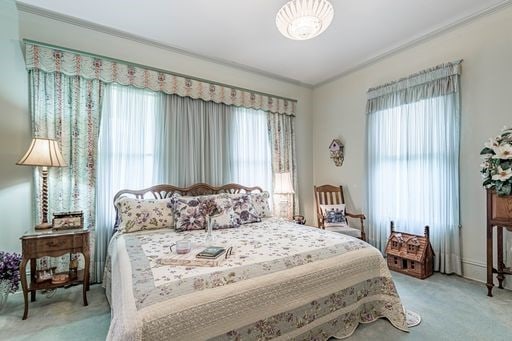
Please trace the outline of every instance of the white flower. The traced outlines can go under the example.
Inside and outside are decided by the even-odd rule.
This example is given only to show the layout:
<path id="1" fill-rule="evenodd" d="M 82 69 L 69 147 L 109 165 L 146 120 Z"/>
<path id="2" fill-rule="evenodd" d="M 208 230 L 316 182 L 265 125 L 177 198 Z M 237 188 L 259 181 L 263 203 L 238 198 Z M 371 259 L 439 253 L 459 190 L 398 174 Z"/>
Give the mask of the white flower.
<path id="1" fill-rule="evenodd" d="M 494 148 L 499 146 L 499 143 L 495 140 L 497 139 L 490 138 L 484 145 L 485 147 L 490 149 L 494 149 Z"/>
<path id="2" fill-rule="evenodd" d="M 510 168 L 506 170 L 504 170 L 500 167 L 502 166 L 498 166 L 497 173 L 492 176 L 492 180 L 506 181 L 507 180 L 512 177 L 512 169 Z"/>
<path id="3" fill-rule="evenodd" d="M 486 161 L 482 163 L 481 162 L 480 167 L 482 169 L 486 169 L 490 166 L 489 162 Z"/>
<path id="4" fill-rule="evenodd" d="M 493 148 L 493 152 L 494 151 L 496 155 L 493 156 L 494 159 L 512 159 L 512 145 L 506 144 L 502 144 L 504 145 L 497 145 L 499 146 Z"/>

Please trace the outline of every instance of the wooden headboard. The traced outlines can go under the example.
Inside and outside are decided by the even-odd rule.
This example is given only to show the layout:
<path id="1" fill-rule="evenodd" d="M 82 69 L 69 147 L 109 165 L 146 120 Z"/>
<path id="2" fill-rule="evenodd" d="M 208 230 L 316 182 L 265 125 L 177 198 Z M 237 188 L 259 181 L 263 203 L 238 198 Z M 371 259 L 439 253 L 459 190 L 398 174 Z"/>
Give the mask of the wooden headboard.
<path id="1" fill-rule="evenodd" d="M 165 184 L 157 185 L 147 188 L 139 190 L 133 190 L 125 189 L 118 192 L 114 197 L 113 201 L 116 214 L 114 229 L 115 232 L 120 224 L 120 219 L 117 207 L 115 204 L 118 199 L 122 197 L 132 197 L 142 199 L 142 198 L 153 199 L 161 199 L 170 198 L 174 193 L 178 193 L 183 196 L 194 196 L 227 193 L 239 193 L 262 192 L 264 191 L 259 187 L 248 187 L 233 183 L 227 184 L 217 187 L 204 183 L 199 183 L 191 186 L 183 188 Z"/>

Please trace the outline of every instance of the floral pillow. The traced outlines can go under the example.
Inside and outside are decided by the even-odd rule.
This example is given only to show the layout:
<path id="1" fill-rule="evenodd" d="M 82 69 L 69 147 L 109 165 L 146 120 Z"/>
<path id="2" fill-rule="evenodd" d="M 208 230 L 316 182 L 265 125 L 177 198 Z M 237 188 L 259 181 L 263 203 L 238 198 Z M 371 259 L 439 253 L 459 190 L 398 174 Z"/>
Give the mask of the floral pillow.
<path id="1" fill-rule="evenodd" d="M 176 224 L 175 230 L 179 232 L 190 230 L 197 230 L 206 229 L 209 216 L 215 215 L 229 209 L 232 205 L 230 199 L 224 195 L 210 195 L 190 197 L 182 197 L 177 193 L 170 198 L 169 205 L 173 210 L 175 216 Z"/>
<path id="2" fill-rule="evenodd" d="M 206 223 L 206 217 L 203 213 L 198 197 L 182 197 L 176 194 L 171 197 L 169 203 L 169 207 L 171 207 L 173 211 L 176 222 L 175 223 L 175 230 L 179 232 L 189 230 L 196 230 L 205 229 Z"/>
<path id="3" fill-rule="evenodd" d="M 319 205 L 323 216 L 324 226 L 326 227 L 343 226 L 347 225 L 345 214 L 345 204 L 339 204 L 337 205 Z"/>
<path id="4" fill-rule="evenodd" d="M 152 229 L 169 228 L 174 225 L 174 218 L 172 210 L 167 205 L 168 199 L 141 199 L 126 197 L 121 197 L 115 204 L 118 210 L 120 221 L 118 231 L 126 233 Z"/>
<path id="5" fill-rule="evenodd" d="M 266 217 L 270 217 L 272 216 L 270 208 L 269 200 L 270 196 L 269 192 L 265 191 L 261 193 L 251 193 L 250 195 L 252 203 L 257 213 L 260 218 Z"/>
<path id="6" fill-rule="evenodd" d="M 261 222 L 260 212 L 259 214 L 253 204 L 251 194 L 247 193 L 240 193 L 238 194 L 231 194 L 230 196 L 233 207 L 233 212 L 234 210 L 236 216 L 240 219 L 240 224 L 246 224 L 256 222 Z"/>
<path id="7" fill-rule="evenodd" d="M 240 221 L 238 217 L 234 212 L 232 207 L 228 207 L 230 208 L 225 209 L 220 213 L 209 217 L 211 226 L 212 224 L 212 229 L 217 229 L 236 228 L 240 226 Z"/>

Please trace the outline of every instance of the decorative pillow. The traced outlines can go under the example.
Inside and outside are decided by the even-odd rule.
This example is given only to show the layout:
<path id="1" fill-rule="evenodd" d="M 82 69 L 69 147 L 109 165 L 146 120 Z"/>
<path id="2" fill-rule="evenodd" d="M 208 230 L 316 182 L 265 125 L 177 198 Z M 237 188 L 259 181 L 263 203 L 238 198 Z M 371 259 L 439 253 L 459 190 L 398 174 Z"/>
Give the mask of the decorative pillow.
<path id="1" fill-rule="evenodd" d="M 241 224 L 246 224 L 256 222 L 260 222 L 261 220 L 259 213 L 256 210 L 252 202 L 251 198 L 251 194 L 247 193 L 240 193 L 236 194 L 230 194 L 231 201 L 233 206 L 233 210 L 235 214 L 239 219 Z"/>
<path id="2" fill-rule="evenodd" d="M 139 199 L 127 197 L 123 197 L 116 201 L 116 205 L 120 219 L 118 230 L 125 233 L 145 230 L 165 228 L 171 228 L 174 224 L 174 218 L 172 210 L 167 205 L 168 199 Z"/>
<path id="3" fill-rule="evenodd" d="M 225 194 L 188 197 L 182 197 L 178 194 L 174 194 L 169 202 L 169 206 L 172 207 L 175 216 L 176 224 L 175 230 L 179 232 L 189 230 L 195 230 L 206 229 L 209 215 L 215 215 L 227 210 L 232 206 L 231 201 Z"/>
<path id="4" fill-rule="evenodd" d="M 320 208 L 323 215 L 324 227 L 340 226 L 346 226 L 347 224 L 345 214 L 345 204 L 339 204 L 337 205 L 320 205 Z"/>
<path id="5" fill-rule="evenodd" d="M 173 210 L 175 221 L 175 230 L 179 232 L 189 230 L 196 230 L 205 229 L 206 225 L 206 218 L 199 201 L 198 197 L 181 197 L 180 195 L 174 194 L 169 201 L 169 205 Z"/>
<path id="6" fill-rule="evenodd" d="M 270 196 L 269 192 L 265 191 L 264 192 L 258 193 L 250 193 L 251 200 L 254 207 L 257 213 L 260 218 L 267 217 L 271 217 L 272 215 L 270 208 L 269 200 Z"/>
<path id="7" fill-rule="evenodd" d="M 209 217 L 211 226 L 212 224 L 212 229 L 217 229 L 236 228 L 240 226 L 240 222 L 238 217 L 235 214 L 232 207 L 228 207 L 230 208 L 225 209 L 220 213 Z"/>

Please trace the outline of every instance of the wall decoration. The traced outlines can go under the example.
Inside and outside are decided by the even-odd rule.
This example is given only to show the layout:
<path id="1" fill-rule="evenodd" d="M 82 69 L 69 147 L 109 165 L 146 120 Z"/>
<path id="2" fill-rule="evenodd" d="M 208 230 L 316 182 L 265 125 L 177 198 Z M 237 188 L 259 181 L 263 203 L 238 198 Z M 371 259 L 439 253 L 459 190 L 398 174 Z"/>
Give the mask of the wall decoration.
<path id="1" fill-rule="evenodd" d="M 330 157 L 334 162 L 337 167 L 338 167 L 342 166 L 344 159 L 344 146 L 342 142 L 338 139 L 334 139 L 329 146 L 330 156 Z"/>

